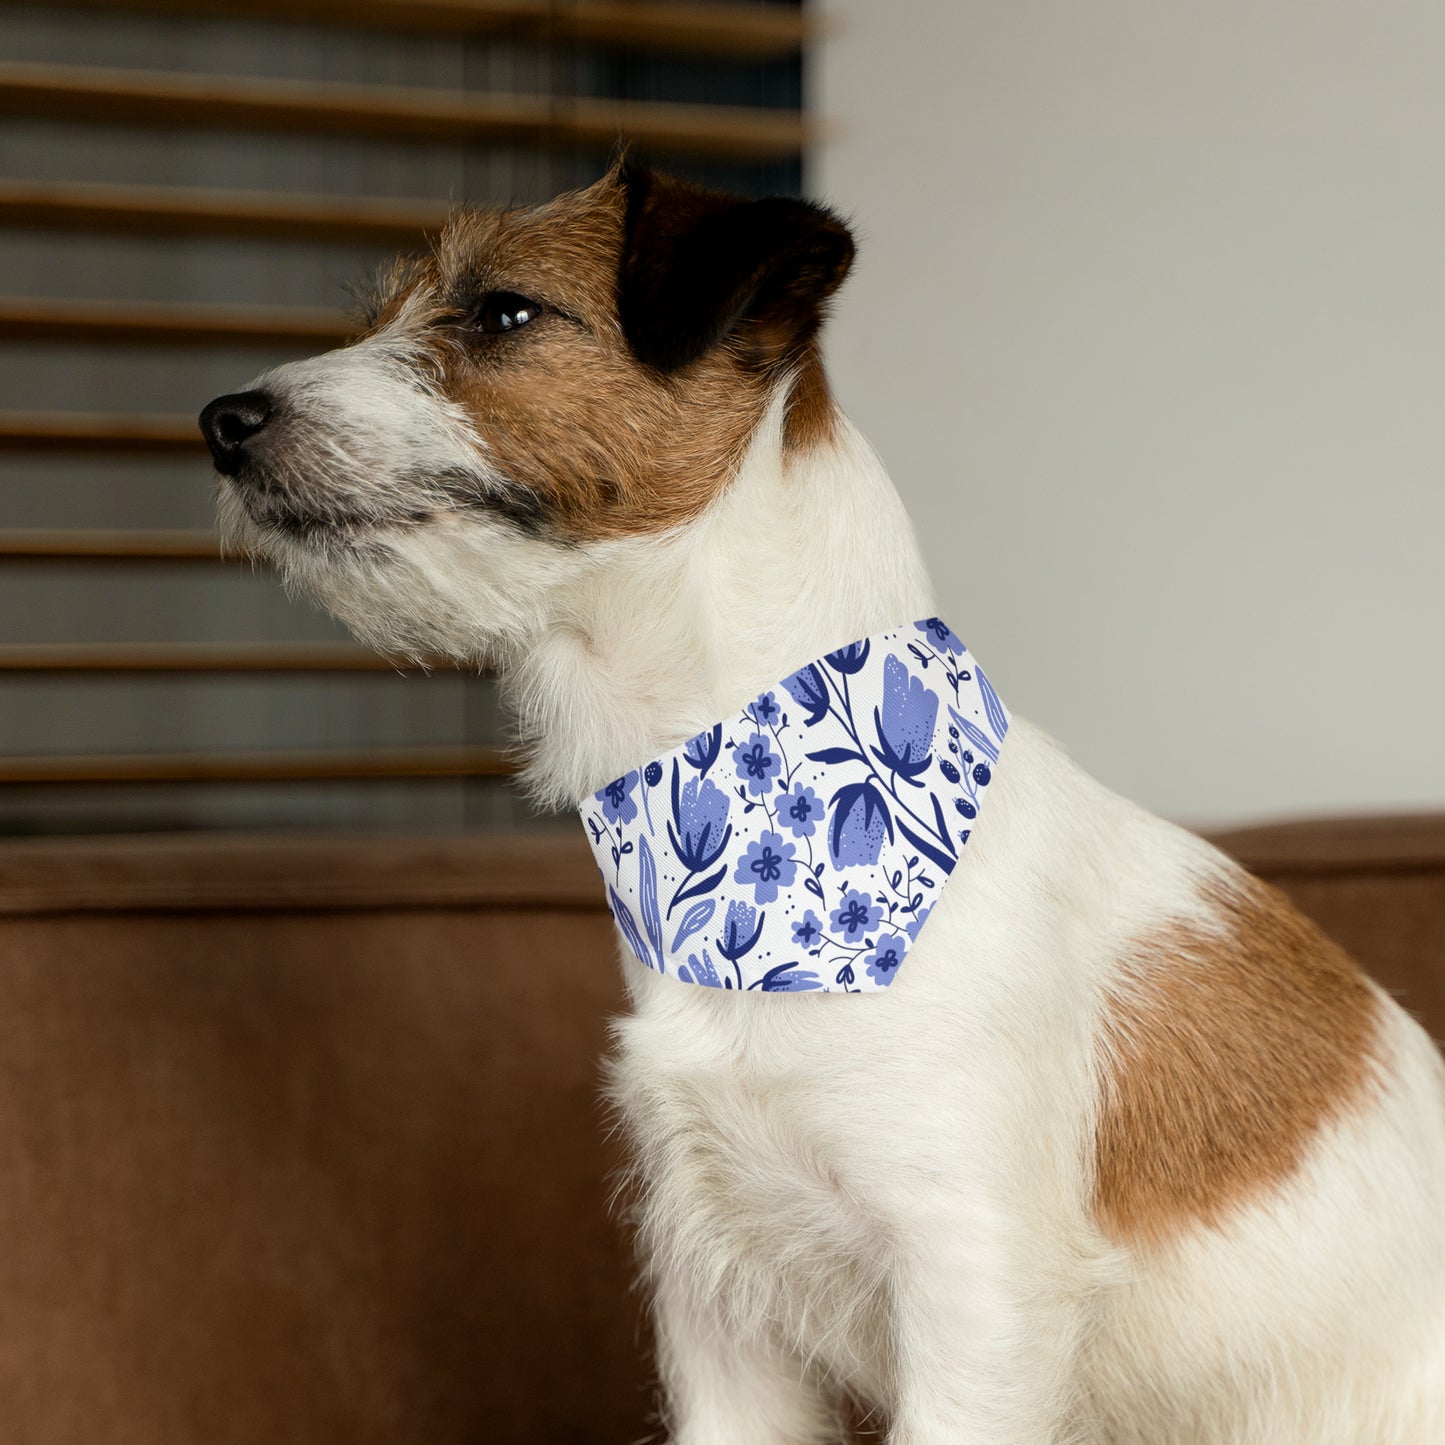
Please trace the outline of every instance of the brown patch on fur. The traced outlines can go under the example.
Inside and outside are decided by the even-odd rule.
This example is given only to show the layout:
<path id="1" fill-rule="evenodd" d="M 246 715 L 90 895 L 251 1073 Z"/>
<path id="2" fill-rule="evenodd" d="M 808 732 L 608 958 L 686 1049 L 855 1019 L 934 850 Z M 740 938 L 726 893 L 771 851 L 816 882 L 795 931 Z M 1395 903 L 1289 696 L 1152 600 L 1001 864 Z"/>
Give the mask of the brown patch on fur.
<path id="1" fill-rule="evenodd" d="M 1130 980 L 1112 996 L 1105 1025 L 1105 1078 L 1096 1138 L 1095 1215 L 1110 1235 L 1129 1242 L 1157 1245 L 1192 1224 L 1219 1226 L 1230 1212 L 1282 1185 L 1297 1170 L 1317 1133 L 1361 1098 L 1373 1074 L 1372 1050 L 1379 1026 L 1379 1000 L 1353 962 L 1275 890 L 1243 874 L 1208 895 L 1221 923 L 1217 932 L 1183 920 L 1140 942 L 1128 971 Z"/>

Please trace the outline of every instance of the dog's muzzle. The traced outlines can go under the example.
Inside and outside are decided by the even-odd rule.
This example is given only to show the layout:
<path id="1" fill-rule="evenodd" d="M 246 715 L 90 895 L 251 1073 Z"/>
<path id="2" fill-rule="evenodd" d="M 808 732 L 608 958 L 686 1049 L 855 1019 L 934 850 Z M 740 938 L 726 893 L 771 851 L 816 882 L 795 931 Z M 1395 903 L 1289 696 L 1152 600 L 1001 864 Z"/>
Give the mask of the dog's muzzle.
<path id="1" fill-rule="evenodd" d="M 243 393 L 224 395 L 210 402 L 199 414 L 199 425 L 213 458 L 216 470 L 224 476 L 232 477 L 238 474 L 247 461 L 247 444 L 267 426 L 274 409 L 272 398 L 263 391 L 248 391 Z"/>

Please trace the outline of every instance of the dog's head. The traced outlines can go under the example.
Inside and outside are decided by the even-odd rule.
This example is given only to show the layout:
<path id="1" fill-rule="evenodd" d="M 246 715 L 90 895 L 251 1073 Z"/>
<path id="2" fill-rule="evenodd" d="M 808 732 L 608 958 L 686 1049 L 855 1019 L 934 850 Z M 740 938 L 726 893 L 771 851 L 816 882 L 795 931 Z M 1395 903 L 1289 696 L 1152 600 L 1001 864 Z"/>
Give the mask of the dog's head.
<path id="1" fill-rule="evenodd" d="M 396 266 L 380 290 L 365 334 L 337 351 L 267 372 L 243 392 L 210 402 L 200 420 L 219 473 L 222 525 L 232 543 L 267 556 L 372 642 L 413 653 L 451 652 L 473 660 L 503 651 L 538 620 L 538 594 L 579 564 L 579 548 L 602 557 L 611 546 L 686 526 L 724 490 L 781 386 L 789 387 L 786 435 L 799 447 L 826 435 L 832 412 L 814 346 L 824 307 L 850 265 L 854 247 L 845 225 L 821 207 L 790 199 L 744 201 L 623 163 L 594 186 L 528 210 L 459 212 L 429 256 Z"/>

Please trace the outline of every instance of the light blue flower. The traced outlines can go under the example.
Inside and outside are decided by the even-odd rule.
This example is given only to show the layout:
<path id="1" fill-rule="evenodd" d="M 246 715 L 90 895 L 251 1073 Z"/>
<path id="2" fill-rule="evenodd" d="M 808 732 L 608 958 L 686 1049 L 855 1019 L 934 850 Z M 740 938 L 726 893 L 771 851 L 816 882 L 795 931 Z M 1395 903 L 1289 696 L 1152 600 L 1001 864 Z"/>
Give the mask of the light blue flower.
<path id="1" fill-rule="evenodd" d="M 870 897 L 854 888 L 845 893 L 838 908 L 830 914 L 833 932 L 842 934 L 848 943 L 855 943 L 879 924 L 883 912 Z"/>
<path id="2" fill-rule="evenodd" d="M 870 779 L 846 784 L 835 793 L 831 802 L 833 812 L 828 831 L 829 853 L 836 868 L 872 866 L 878 862 L 885 837 L 892 841 L 894 835 L 893 824 L 883 795 Z"/>
<path id="3" fill-rule="evenodd" d="M 756 725 L 760 727 L 769 726 L 775 722 L 781 713 L 773 691 L 767 691 L 752 703 L 746 711 Z"/>
<path id="4" fill-rule="evenodd" d="M 916 778 L 931 764 L 931 750 L 937 719 L 938 697 L 894 655 L 885 659 L 882 707 L 874 709 L 874 720 L 880 747 L 871 751 L 890 771 L 907 778 Z"/>
<path id="5" fill-rule="evenodd" d="M 761 915 L 750 905 L 739 900 L 728 903 L 723 935 L 716 943 L 722 956 L 735 963 L 755 947 L 761 934 L 766 913 Z"/>
<path id="6" fill-rule="evenodd" d="M 779 800 L 779 818 L 796 837 L 810 837 L 814 835 L 818 821 L 823 817 L 824 805 L 812 788 L 799 783 L 794 785 L 793 789 Z"/>
<path id="7" fill-rule="evenodd" d="M 792 924 L 793 942 L 801 947 L 811 949 L 822 936 L 823 924 L 812 909 L 806 911 L 802 919 Z"/>
<path id="8" fill-rule="evenodd" d="M 689 954 L 689 965 L 678 965 L 677 977 L 683 982 L 694 983 L 713 988 L 723 988 L 723 982 L 709 956 L 705 947 L 700 957 L 696 954 Z"/>
<path id="9" fill-rule="evenodd" d="M 916 629 L 926 634 L 933 641 L 934 645 L 945 649 L 955 656 L 964 654 L 966 648 L 959 638 L 937 616 L 914 623 Z"/>
<path id="10" fill-rule="evenodd" d="M 674 761 L 672 787 L 672 820 L 668 825 L 669 838 L 676 856 L 690 872 L 699 872 L 716 862 L 726 847 L 732 832 L 728 819 L 730 797 L 708 779 L 692 779 L 680 787 L 679 766 Z"/>
<path id="11" fill-rule="evenodd" d="M 631 795 L 639 780 L 639 772 L 634 770 L 607 784 L 597 795 L 606 816 L 613 823 L 627 824 L 637 817 L 638 810 L 637 804 Z"/>
<path id="12" fill-rule="evenodd" d="M 879 938 L 873 951 L 865 961 L 866 971 L 877 983 L 885 987 L 890 984 L 907 951 L 907 946 L 903 939 L 896 936 L 885 936 Z"/>
<path id="13" fill-rule="evenodd" d="M 746 743 L 737 745 L 732 751 L 739 777 L 745 779 L 749 791 L 761 796 L 772 789 L 774 776 L 781 770 L 781 763 L 778 757 L 771 752 L 768 742 L 760 733 L 753 733 Z"/>
<path id="14" fill-rule="evenodd" d="M 734 876 L 736 882 L 754 886 L 755 902 L 759 905 L 775 901 L 780 887 L 787 888 L 793 885 L 797 867 L 794 845 L 783 840 L 779 834 L 764 830 L 756 841 L 749 843 L 744 857 L 738 862 Z"/>

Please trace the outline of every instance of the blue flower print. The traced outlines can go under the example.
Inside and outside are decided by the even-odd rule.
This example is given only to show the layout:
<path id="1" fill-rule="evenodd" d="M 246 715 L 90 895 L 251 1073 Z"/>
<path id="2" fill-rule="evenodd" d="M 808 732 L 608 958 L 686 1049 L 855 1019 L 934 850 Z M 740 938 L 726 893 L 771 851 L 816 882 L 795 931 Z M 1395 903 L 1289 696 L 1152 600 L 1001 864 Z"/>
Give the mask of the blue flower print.
<path id="1" fill-rule="evenodd" d="M 720 722 L 710 730 L 694 737 L 684 746 L 683 755 L 687 762 L 704 776 L 717 758 L 721 750 L 723 726 Z"/>
<path id="2" fill-rule="evenodd" d="M 871 751 L 890 771 L 910 779 L 916 778 L 930 766 L 931 747 L 937 721 L 938 697 L 896 657 L 891 655 L 885 660 L 882 708 L 873 710 L 880 747 Z"/>
<path id="3" fill-rule="evenodd" d="M 755 947 L 761 934 L 766 914 L 760 916 L 753 907 L 742 901 L 734 900 L 728 904 L 723 934 L 717 944 L 720 954 L 731 962 L 736 962 Z"/>
<path id="4" fill-rule="evenodd" d="M 886 836 L 891 841 L 894 835 L 892 820 L 881 792 L 870 780 L 847 784 L 836 793 L 831 802 L 833 814 L 828 833 L 829 852 L 834 865 L 840 868 L 876 865 Z"/>
<path id="5" fill-rule="evenodd" d="M 761 796 L 772 789 L 774 776 L 781 770 L 781 763 L 778 757 L 771 752 L 767 741 L 760 733 L 753 733 L 745 744 L 739 744 L 733 750 L 738 775 L 746 780 L 748 791 Z"/>
<path id="6" fill-rule="evenodd" d="M 607 784 L 600 794 L 600 798 L 605 816 L 614 824 L 628 824 L 637 817 L 638 809 L 636 801 L 631 796 L 639 781 L 639 772 L 634 770 Z"/>
<path id="7" fill-rule="evenodd" d="M 807 711 L 806 723 L 809 727 L 817 724 L 828 713 L 829 697 L 827 684 L 817 664 L 810 664 L 786 679 L 783 685 L 796 702 Z"/>
<path id="8" fill-rule="evenodd" d="M 798 865 L 794 857 L 795 845 L 786 842 L 775 832 L 763 831 L 757 840 L 748 844 L 746 854 L 738 862 L 734 876 L 736 882 L 755 887 L 755 902 L 759 905 L 775 901 L 780 887 L 792 887 Z"/>
<path id="9" fill-rule="evenodd" d="M 866 972 L 881 986 L 889 986 L 906 953 L 906 945 L 903 939 L 895 936 L 886 936 L 879 939 L 874 950 L 865 961 Z"/>
<path id="10" fill-rule="evenodd" d="M 935 646 L 943 648 L 955 656 L 961 655 L 967 650 L 960 639 L 937 616 L 913 624 L 917 629 L 929 637 Z"/>
<path id="11" fill-rule="evenodd" d="M 780 709 L 773 691 L 764 692 L 746 711 L 748 715 L 758 727 L 766 727 L 775 723 L 780 715 Z"/>
<path id="12" fill-rule="evenodd" d="M 679 980 L 714 988 L 723 988 L 723 982 L 705 947 L 700 958 L 695 954 L 689 954 L 689 965 L 679 965 L 677 971 Z"/>
<path id="13" fill-rule="evenodd" d="M 823 925 L 812 909 L 805 911 L 803 919 L 792 924 L 793 942 L 802 947 L 811 949 L 822 936 Z"/>
<path id="14" fill-rule="evenodd" d="M 658 761 L 652 761 L 647 764 L 644 774 L 644 780 L 648 787 L 657 787 L 662 780 L 663 772 L 662 764 Z"/>
<path id="15" fill-rule="evenodd" d="M 827 654 L 826 661 L 839 672 L 850 675 L 860 672 L 866 663 L 871 645 L 869 638 L 860 642 L 851 644 L 843 649 Z"/>
<path id="16" fill-rule="evenodd" d="M 798 782 L 779 802 L 779 817 L 795 837 L 812 837 L 824 812 L 824 805 L 813 789 Z"/>
<path id="17" fill-rule="evenodd" d="M 725 850 L 732 832 L 728 819 L 730 797 L 708 779 L 692 779 L 679 788 L 679 767 L 674 763 L 672 786 L 672 820 L 668 825 L 669 838 L 679 861 L 692 873 L 700 872 L 715 863 Z"/>
<path id="18" fill-rule="evenodd" d="M 838 908 L 830 914 L 833 931 L 842 934 L 848 943 L 855 943 L 875 927 L 881 921 L 882 911 L 866 894 L 854 889 L 845 893 Z"/>

